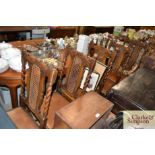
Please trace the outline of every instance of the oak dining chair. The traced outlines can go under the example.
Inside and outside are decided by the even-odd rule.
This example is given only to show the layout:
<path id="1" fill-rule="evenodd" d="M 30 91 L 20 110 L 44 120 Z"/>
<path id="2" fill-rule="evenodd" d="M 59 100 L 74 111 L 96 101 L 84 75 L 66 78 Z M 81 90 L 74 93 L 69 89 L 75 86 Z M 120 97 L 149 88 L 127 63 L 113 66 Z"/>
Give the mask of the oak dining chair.
<path id="1" fill-rule="evenodd" d="M 25 50 L 23 50 L 22 53 L 22 76 L 21 87 L 20 102 L 20 106 L 9 111 L 8 114 L 14 123 L 17 127 L 18 128 L 26 129 L 35 128 L 46 128 L 47 116 L 49 108 L 50 101 L 52 93 L 52 87 L 56 80 L 57 76 L 57 69 L 52 66 L 49 66 L 46 64 L 41 60 L 35 57 L 31 54 L 29 53 Z M 27 63 L 29 67 L 29 69 L 26 69 Z"/>

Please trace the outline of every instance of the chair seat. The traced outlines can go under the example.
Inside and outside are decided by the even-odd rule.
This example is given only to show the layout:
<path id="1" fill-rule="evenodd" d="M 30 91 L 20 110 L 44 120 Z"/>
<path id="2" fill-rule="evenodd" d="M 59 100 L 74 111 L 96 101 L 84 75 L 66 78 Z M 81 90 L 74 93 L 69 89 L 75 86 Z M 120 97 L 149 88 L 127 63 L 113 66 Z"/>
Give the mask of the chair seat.
<path id="1" fill-rule="evenodd" d="M 22 129 L 37 129 L 38 127 L 35 122 L 21 107 L 17 107 L 19 108 L 16 108 L 8 112 L 7 112 L 11 119 L 13 121 L 17 128 Z"/>
<path id="2" fill-rule="evenodd" d="M 54 124 L 55 116 L 55 112 L 59 110 L 61 108 L 70 103 L 68 102 L 70 101 L 68 101 L 60 94 L 56 92 L 54 93 L 53 93 L 50 103 L 49 112 L 48 110 L 47 124 L 47 128 L 53 128 Z"/>

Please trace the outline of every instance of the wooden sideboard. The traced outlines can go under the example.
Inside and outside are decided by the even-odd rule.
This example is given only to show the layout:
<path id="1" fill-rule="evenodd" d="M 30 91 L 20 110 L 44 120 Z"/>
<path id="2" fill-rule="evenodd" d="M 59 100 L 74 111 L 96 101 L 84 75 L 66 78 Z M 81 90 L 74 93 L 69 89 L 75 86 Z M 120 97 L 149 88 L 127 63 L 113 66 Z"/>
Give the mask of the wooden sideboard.
<path id="1" fill-rule="evenodd" d="M 18 34 L 21 32 L 29 32 L 30 34 L 30 38 L 32 38 L 32 27 L 30 26 L 0 26 L 0 41 L 9 41 L 18 40 Z"/>
<path id="2" fill-rule="evenodd" d="M 66 36 L 71 37 L 75 36 L 74 35 L 77 31 L 77 27 L 69 27 L 65 28 L 51 28 L 50 31 L 49 37 L 52 38 L 64 38 Z"/>

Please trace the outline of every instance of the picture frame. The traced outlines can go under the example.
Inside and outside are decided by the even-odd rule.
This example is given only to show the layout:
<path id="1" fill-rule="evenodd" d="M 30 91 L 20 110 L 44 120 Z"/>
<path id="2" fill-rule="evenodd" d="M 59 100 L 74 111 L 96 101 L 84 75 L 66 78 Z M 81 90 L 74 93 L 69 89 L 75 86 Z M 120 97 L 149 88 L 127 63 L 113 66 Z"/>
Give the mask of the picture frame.
<path id="1" fill-rule="evenodd" d="M 98 73 L 100 75 L 97 85 L 98 85 L 105 72 L 107 68 L 107 66 L 102 63 L 98 61 L 97 61 L 94 68 L 94 72 Z"/>
<path id="2" fill-rule="evenodd" d="M 98 73 L 93 72 L 91 75 L 91 79 L 90 80 L 87 88 L 86 89 L 87 93 L 88 92 L 92 90 L 95 90 L 96 87 L 100 76 Z M 89 73 L 89 68 L 85 68 L 82 81 L 81 80 L 80 88 L 83 89 L 84 87 L 84 85 L 86 81 L 87 77 Z"/>
<path id="3" fill-rule="evenodd" d="M 100 76 L 98 73 L 93 72 L 91 75 L 91 77 L 87 88 L 86 89 L 87 92 L 94 90 L 95 90 L 96 87 Z"/>
<path id="4" fill-rule="evenodd" d="M 86 89 L 87 93 L 88 92 L 92 90 L 96 90 L 95 89 L 98 85 L 100 81 L 106 70 L 107 66 L 102 63 L 98 61 L 97 61 L 95 65 L 93 73 L 91 74 L 91 78 L 89 82 L 88 87 Z M 84 71 L 83 78 L 81 82 L 80 87 L 82 90 L 84 87 L 84 85 L 86 81 L 87 77 L 89 73 L 89 68 L 86 67 Z"/>

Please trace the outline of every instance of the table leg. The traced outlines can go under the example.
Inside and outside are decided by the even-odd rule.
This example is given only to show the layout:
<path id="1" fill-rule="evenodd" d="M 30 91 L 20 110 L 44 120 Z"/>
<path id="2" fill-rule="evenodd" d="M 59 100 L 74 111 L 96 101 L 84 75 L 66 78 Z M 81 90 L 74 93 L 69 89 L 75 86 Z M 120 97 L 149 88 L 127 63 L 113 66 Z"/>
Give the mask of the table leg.
<path id="1" fill-rule="evenodd" d="M 17 88 L 15 87 L 11 87 L 9 88 L 10 90 L 11 98 L 12 104 L 12 108 L 16 108 L 18 106 L 17 93 Z"/>

